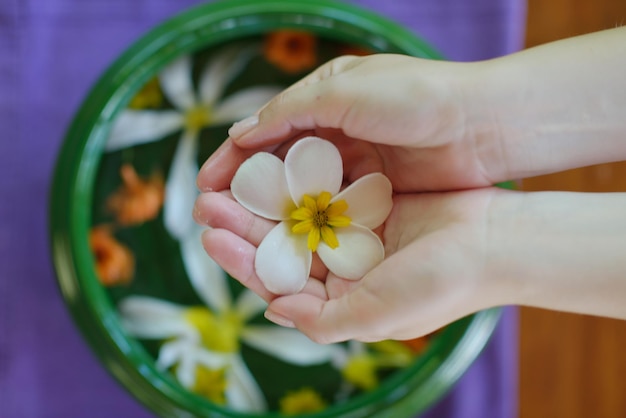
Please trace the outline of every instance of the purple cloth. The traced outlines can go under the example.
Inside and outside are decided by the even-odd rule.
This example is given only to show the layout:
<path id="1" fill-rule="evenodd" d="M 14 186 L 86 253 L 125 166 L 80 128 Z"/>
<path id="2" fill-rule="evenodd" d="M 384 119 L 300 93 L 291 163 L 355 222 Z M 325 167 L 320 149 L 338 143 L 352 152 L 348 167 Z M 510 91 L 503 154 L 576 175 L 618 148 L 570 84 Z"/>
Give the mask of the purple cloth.
<path id="1" fill-rule="evenodd" d="M 198 0 L 1 0 L 0 5 L 0 416 L 13 418 L 124 417 L 139 418 L 153 416 L 119 385 L 96 360 L 74 326 L 57 288 L 50 259 L 47 232 L 47 199 L 55 157 L 67 127 L 88 89 L 115 57 L 149 28 Z M 524 0 L 405 0 L 364 0 L 355 2 L 377 11 L 410 27 L 452 60 L 477 60 L 505 54 L 521 48 L 525 16 Z M 517 322 L 515 309 L 508 309 L 489 345 L 456 386 L 427 416 L 442 418 L 509 418 L 517 416 Z"/>

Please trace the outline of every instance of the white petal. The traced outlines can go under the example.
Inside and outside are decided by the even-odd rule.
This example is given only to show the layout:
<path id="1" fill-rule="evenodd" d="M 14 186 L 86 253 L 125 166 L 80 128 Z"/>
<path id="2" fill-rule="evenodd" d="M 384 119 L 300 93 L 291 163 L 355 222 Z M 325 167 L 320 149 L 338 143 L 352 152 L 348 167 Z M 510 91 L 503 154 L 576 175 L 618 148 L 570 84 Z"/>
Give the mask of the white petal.
<path id="1" fill-rule="evenodd" d="M 302 197 L 305 193 L 314 198 L 323 191 L 330 192 L 333 196 L 339 191 L 343 180 L 343 168 L 341 156 L 336 147 L 328 141 L 315 137 L 307 137 L 296 142 L 288 152 L 285 158 L 285 167 L 287 182 L 292 198 L 297 204 L 301 204 Z"/>
<path id="2" fill-rule="evenodd" d="M 119 309 L 123 328 L 130 334 L 140 338 L 159 339 L 169 338 L 175 336 L 197 339 L 197 333 L 193 327 L 184 320 L 184 308 L 173 303 L 154 298 L 141 296 L 132 296 L 126 298 L 120 302 Z"/>
<path id="3" fill-rule="evenodd" d="M 338 194 L 334 196 L 331 202 L 344 199 L 348 205 L 348 209 L 344 214 L 351 218 L 352 222 L 371 229 L 375 228 L 382 224 L 386 219 L 391 211 L 393 203 L 392 196 L 392 186 L 387 177 L 380 173 L 371 173 L 360 178 Z"/>
<path id="4" fill-rule="evenodd" d="M 247 289 L 244 289 L 237 298 L 236 303 L 235 310 L 245 323 L 246 322 L 262 312 L 267 308 L 267 303 L 259 296 L 255 293 Z"/>
<path id="5" fill-rule="evenodd" d="M 226 389 L 226 395 L 228 406 L 233 409 L 242 412 L 254 412 L 261 413 L 267 411 L 267 405 L 263 394 L 256 381 L 240 356 L 235 356 L 232 361 L 229 369 L 228 378 L 228 383 Z"/>
<path id="6" fill-rule="evenodd" d="M 322 345 L 314 342 L 296 329 L 285 328 L 273 325 L 260 325 L 258 326 L 246 326 L 242 331 L 242 340 L 247 344 L 265 353 L 273 356 L 285 362 L 301 366 L 305 366 L 324 363 L 329 361 L 336 355 L 337 345 Z"/>
<path id="7" fill-rule="evenodd" d="M 191 356 L 181 356 L 179 360 L 175 371 L 177 379 L 182 386 L 189 389 L 193 388 L 196 380 L 196 364 L 195 359 Z"/>
<path id="8" fill-rule="evenodd" d="M 193 355 L 195 360 L 197 364 L 201 364 L 210 369 L 217 369 L 229 366 L 232 361 L 233 356 L 229 354 L 225 354 L 214 352 L 198 346 L 195 346 L 193 350 Z"/>
<path id="9" fill-rule="evenodd" d="M 312 259 L 311 251 L 307 248 L 306 235 L 293 235 L 287 222 L 281 222 L 272 229 L 264 238 L 258 248 L 255 259 L 255 267 L 257 275 L 269 291 L 276 294 L 293 294 L 302 290 L 308 280 Z"/>
<path id="10" fill-rule="evenodd" d="M 384 259 L 384 248 L 382 243 L 378 236 L 367 228 L 352 224 L 349 227 L 334 228 L 339 243 L 339 247 L 332 249 L 321 241 L 317 251 L 321 259 L 331 272 L 340 277 L 354 280 L 359 279 Z"/>
<path id="11" fill-rule="evenodd" d="M 121 314 L 135 318 L 141 318 L 159 320 L 163 319 L 178 318 L 183 314 L 185 308 L 181 306 L 168 301 L 163 300 L 147 296 L 129 296 L 119 302 L 119 309 Z"/>
<path id="12" fill-rule="evenodd" d="M 231 305 L 231 295 L 228 287 L 226 274 L 216 262 L 205 252 L 201 241 L 202 227 L 198 225 L 194 225 L 189 233 L 180 240 L 181 250 L 181 254 L 184 265 L 192 285 L 199 296 L 208 307 L 215 312 L 223 312 L 229 309 Z"/>
<path id="13" fill-rule="evenodd" d="M 182 128 L 183 122 L 182 115 L 176 111 L 123 110 L 112 122 L 111 130 L 105 146 L 105 151 L 113 151 L 145 143 L 156 141 Z"/>
<path id="14" fill-rule="evenodd" d="M 188 357 L 189 352 L 191 345 L 187 340 L 174 340 L 165 342 L 160 348 L 156 364 L 157 368 L 161 370 L 166 370 L 179 362 L 182 357 Z"/>
<path id="15" fill-rule="evenodd" d="M 164 210 L 164 220 L 165 226 L 168 231 L 174 238 L 179 240 L 189 233 L 195 223 L 192 217 L 192 212 L 198 192 L 196 186 L 195 180 L 199 169 L 196 159 L 197 155 L 197 134 L 185 131 L 179 141 L 171 164 L 165 188 Z"/>
<path id="16" fill-rule="evenodd" d="M 224 48 L 217 53 L 207 64 L 200 75 L 199 82 L 199 93 L 200 101 L 204 104 L 213 105 L 218 99 L 229 82 L 240 73 L 247 64 L 258 49 L 251 47 L 243 48 L 239 45 Z"/>
<path id="17" fill-rule="evenodd" d="M 259 152 L 250 157 L 240 165 L 231 183 L 231 191 L 238 202 L 248 210 L 262 217 L 273 220 L 281 220 L 288 219 L 293 203 L 290 197 L 283 162 L 277 157 L 267 152 Z"/>
<path id="18" fill-rule="evenodd" d="M 176 108 L 183 110 L 187 110 L 194 106 L 196 102 L 191 76 L 191 58 L 188 56 L 183 56 L 170 64 L 163 69 L 159 75 L 159 79 L 163 92 Z"/>
<path id="19" fill-rule="evenodd" d="M 262 86 L 260 87 L 255 87 L 239 91 L 229 96 L 214 107 L 212 116 L 215 123 L 235 122 L 253 114 L 275 96 L 282 91 L 279 87 Z"/>

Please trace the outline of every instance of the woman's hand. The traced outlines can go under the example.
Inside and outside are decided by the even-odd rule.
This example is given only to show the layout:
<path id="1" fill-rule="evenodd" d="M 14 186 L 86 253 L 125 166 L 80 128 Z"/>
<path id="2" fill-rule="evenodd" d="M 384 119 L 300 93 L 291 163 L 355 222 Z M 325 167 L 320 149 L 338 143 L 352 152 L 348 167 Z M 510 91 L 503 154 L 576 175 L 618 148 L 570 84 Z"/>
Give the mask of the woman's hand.
<path id="1" fill-rule="evenodd" d="M 382 172 L 390 179 L 396 192 L 435 191 L 487 186 L 500 180 L 489 173 L 483 160 L 498 152 L 500 146 L 489 142 L 494 138 L 468 136 L 465 110 L 469 102 L 476 99 L 466 97 L 465 86 L 472 85 L 471 79 L 480 74 L 480 64 L 449 63 L 396 55 L 376 55 L 367 57 L 342 57 L 328 63 L 282 93 L 265 106 L 258 115 L 234 125 L 226 142 L 204 165 L 197 180 L 200 190 L 222 190 L 227 188 L 238 166 L 252 153 L 261 149 L 284 155 L 294 140 L 307 135 L 315 135 L 331 141 L 338 147 L 344 159 L 346 177 L 349 183 L 369 172 Z"/>
<path id="2" fill-rule="evenodd" d="M 411 195 L 400 195 L 395 198 L 394 207 L 384 227 L 383 236 L 386 248 L 386 259 L 358 281 L 345 280 L 330 274 L 318 260 L 313 266 L 310 279 L 302 293 L 286 296 L 269 294 L 254 273 L 255 248 L 274 223 L 255 216 L 231 199 L 229 193 L 206 193 L 196 203 L 196 220 L 213 227 L 204 233 L 203 243 L 207 253 L 232 276 L 270 302 L 266 316 L 278 324 L 298 328 L 315 341 L 326 343 L 351 339 L 374 341 L 388 338 L 407 339 L 426 334 L 468 314 L 503 303 L 505 296 L 499 292 L 503 287 L 491 282 L 489 260 L 491 244 L 489 226 L 490 207 L 493 197 L 506 191 L 488 188 L 473 191 Z"/>

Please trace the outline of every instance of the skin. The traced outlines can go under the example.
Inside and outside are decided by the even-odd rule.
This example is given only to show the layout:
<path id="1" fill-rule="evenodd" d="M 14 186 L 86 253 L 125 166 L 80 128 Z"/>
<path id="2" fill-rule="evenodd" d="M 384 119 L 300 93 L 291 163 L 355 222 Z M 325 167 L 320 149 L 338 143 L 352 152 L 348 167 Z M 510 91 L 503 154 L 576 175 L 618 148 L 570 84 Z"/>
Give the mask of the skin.
<path id="1" fill-rule="evenodd" d="M 626 159 L 626 88 L 622 71 L 626 66 L 626 29 L 619 28 L 549 44 L 490 61 L 471 63 L 436 62 L 401 56 L 342 57 L 323 66 L 272 100 L 255 116 L 233 125 L 223 146 L 203 165 L 197 180 L 201 191 L 193 214 L 197 222 L 213 227 L 202 235 L 205 249 L 226 271 L 270 302 L 266 316 L 275 323 L 298 328 L 314 340 L 323 343 L 354 339 L 366 341 L 415 338 L 478 310 L 494 306 L 519 304 L 626 319 L 626 256 L 626 193 L 594 194 L 549 192 L 523 193 L 492 188 L 494 183 L 588 165 Z M 312 134 L 334 141 L 344 157 L 346 182 L 351 182 L 369 172 L 384 172 L 394 186 L 394 208 L 380 232 L 386 247 L 386 259 L 357 282 L 331 276 L 317 260 L 306 288 L 300 294 L 278 297 L 265 290 L 253 271 L 255 248 L 273 223 L 254 216 L 232 200 L 227 188 L 239 164 L 259 149 L 283 156 L 295 139 Z"/>

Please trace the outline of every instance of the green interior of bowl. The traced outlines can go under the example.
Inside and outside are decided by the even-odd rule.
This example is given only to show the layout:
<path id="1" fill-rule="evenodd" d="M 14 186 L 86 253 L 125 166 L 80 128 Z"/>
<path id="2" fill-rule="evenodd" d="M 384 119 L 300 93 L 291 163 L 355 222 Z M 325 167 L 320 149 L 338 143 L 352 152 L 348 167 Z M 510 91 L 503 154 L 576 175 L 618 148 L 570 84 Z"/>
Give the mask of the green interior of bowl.
<path id="1" fill-rule="evenodd" d="M 77 324 L 106 367 L 135 396 L 158 414 L 165 416 L 251 416 L 217 404 L 182 387 L 172 373 L 158 369 L 155 364 L 162 341 L 133 338 L 122 326 L 117 303 L 131 295 L 146 295 L 187 306 L 203 304 L 186 275 L 179 242 L 165 229 L 162 214 L 135 225 L 114 227 L 113 237 L 132 250 L 135 260 L 133 280 L 128 284 L 104 287 L 94 268 L 95 258 L 88 238 L 93 226 L 115 224 L 115 218 L 107 207 L 107 200 L 123 185 L 119 173 L 123 164 L 131 163 L 140 177 L 147 178 L 156 171 L 167 179 L 172 158 L 181 137 L 180 130 L 164 135 L 160 140 L 113 151 L 105 150 L 113 125 L 145 85 L 160 74 L 166 66 L 183 55 L 191 56 L 193 81 L 196 88 L 204 66 L 226 46 L 264 43 L 269 33 L 287 29 L 304 31 L 316 39 L 315 63 L 296 71 L 287 71 L 272 63 L 261 53 L 253 56 L 238 75 L 225 85 L 224 97 L 257 84 L 270 84 L 286 87 L 315 66 L 347 51 L 392 52 L 436 59 L 440 56 L 420 39 L 393 23 L 353 6 L 327 1 L 308 2 L 236 0 L 202 5 L 178 16 L 156 28 L 128 49 L 107 71 L 89 94 L 75 118 L 59 156 L 51 197 L 51 238 L 54 260 L 60 288 Z M 425 409 L 445 393 L 475 358 L 488 339 L 497 321 L 499 311 L 490 309 L 450 325 L 431 338 L 426 349 L 405 367 L 380 369 L 380 385 L 369 391 L 354 390 L 341 402 L 332 401 L 343 385 L 339 371 L 327 363 L 305 368 L 288 364 L 244 345 L 240 353 L 262 389 L 270 410 L 267 415 L 276 415 L 281 396 L 290 390 L 306 386 L 313 387 L 330 405 L 314 416 L 411 416 Z M 196 162 L 200 164 L 221 144 L 231 123 L 216 123 L 200 129 Z M 161 101 L 149 107 L 151 111 L 170 111 L 176 108 L 165 95 Z M 235 299 L 242 291 L 241 285 L 230 279 L 228 288 Z M 254 317 L 252 323 L 264 323 L 263 317 Z"/>

